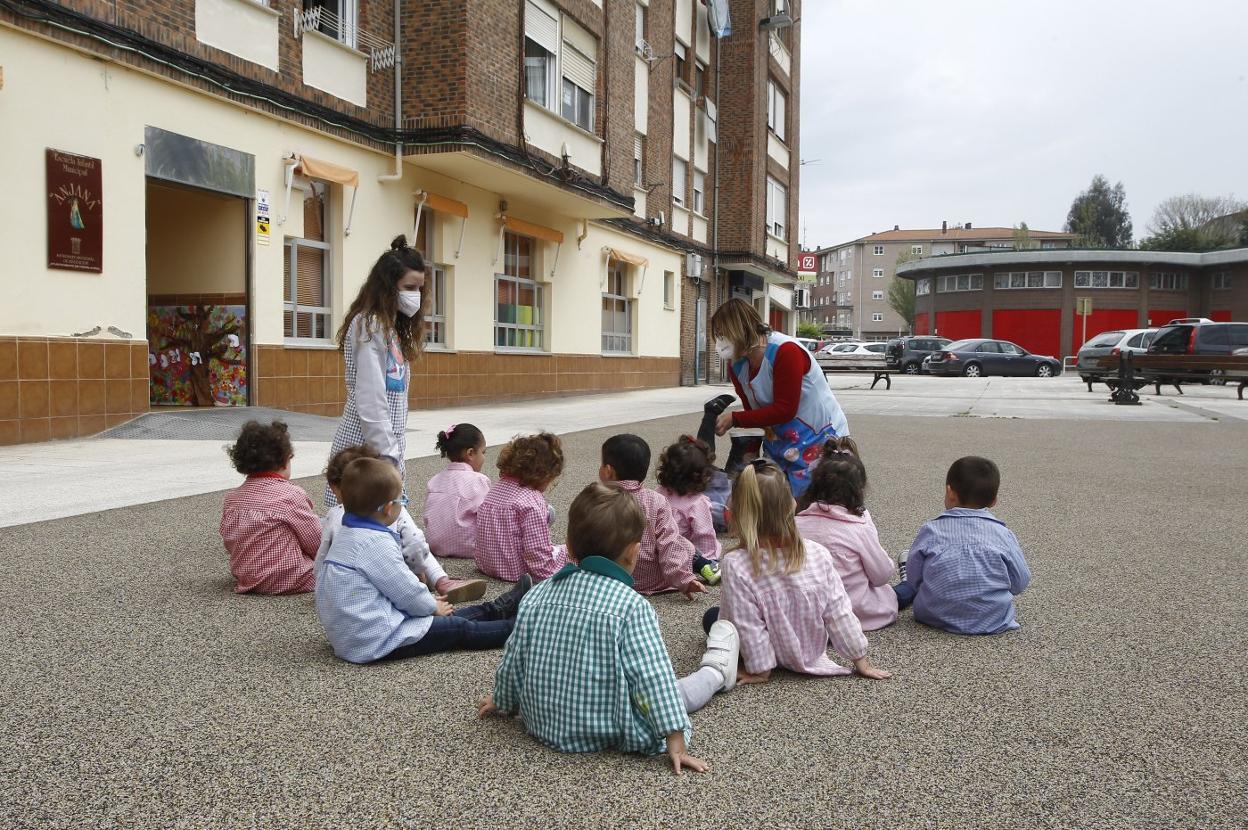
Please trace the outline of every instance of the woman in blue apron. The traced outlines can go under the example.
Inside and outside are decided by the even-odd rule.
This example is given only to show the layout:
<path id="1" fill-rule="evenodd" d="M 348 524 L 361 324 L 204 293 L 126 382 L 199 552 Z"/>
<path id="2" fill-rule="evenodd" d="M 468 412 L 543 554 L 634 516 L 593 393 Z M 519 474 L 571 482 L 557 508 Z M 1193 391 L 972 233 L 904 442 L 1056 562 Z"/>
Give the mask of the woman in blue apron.
<path id="1" fill-rule="evenodd" d="M 331 457 L 346 447 L 368 444 L 404 476 L 410 364 L 424 344 L 421 289 L 425 280 L 425 263 L 421 252 L 407 245 L 405 237 L 399 235 L 377 261 L 349 309 L 337 335 L 345 358 L 347 402 L 332 444 Z M 338 503 L 328 486 L 324 497 L 328 508 Z"/>
<path id="2" fill-rule="evenodd" d="M 800 497 L 809 484 L 811 468 L 818 462 L 823 445 L 829 438 L 849 435 L 847 420 L 813 355 L 794 338 L 773 331 L 762 320 L 751 304 L 735 298 L 721 305 L 709 322 L 720 358 L 730 363 L 730 376 L 745 409 L 721 414 L 716 421 L 716 433 L 723 436 L 731 427 L 764 429 L 763 449 L 786 474 L 795 498 Z"/>

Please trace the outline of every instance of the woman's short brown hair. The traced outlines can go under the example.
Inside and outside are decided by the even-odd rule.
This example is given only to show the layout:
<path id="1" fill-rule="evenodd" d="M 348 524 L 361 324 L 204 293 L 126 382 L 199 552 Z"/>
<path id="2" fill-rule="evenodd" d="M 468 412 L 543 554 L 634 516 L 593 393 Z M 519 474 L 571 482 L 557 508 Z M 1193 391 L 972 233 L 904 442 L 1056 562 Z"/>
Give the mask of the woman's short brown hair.
<path id="1" fill-rule="evenodd" d="M 497 461 L 497 466 L 501 474 L 515 479 L 528 488 L 539 489 L 557 478 L 563 472 L 564 458 L 560 439 L 552 433 L 545 432 L 534 435 L 516 437 L 503 448 Z"/>
<path id="2" fill-rule="evenodd" d="M 765 323 L 751 304 L 738 298 L 732 298 L 720 306 L 713 314 L 710 323 L 711 337 L 724 337 L 732 344 L 738 355 L 744 355 L 757 344 L 759 336 L 768 334 L 771 330 Z"/>
<path id="3" fill-rule="evenodd" d="M 578 563 L 589 556 L 598 556 L 617 561 L 632 544 L 641 542 L 646 523 L 645 516 L 635 497 L 617 485 L 595 482 L 586 486 L 573 501 L 570 509 L 568 530 L 566 540 L 569 552 Z"/>

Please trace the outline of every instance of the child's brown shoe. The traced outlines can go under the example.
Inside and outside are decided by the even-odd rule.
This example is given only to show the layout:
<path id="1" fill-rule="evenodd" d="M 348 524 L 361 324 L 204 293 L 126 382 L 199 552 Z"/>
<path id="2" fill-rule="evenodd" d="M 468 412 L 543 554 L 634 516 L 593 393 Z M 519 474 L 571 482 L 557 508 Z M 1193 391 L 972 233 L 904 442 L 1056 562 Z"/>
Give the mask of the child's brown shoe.
<path id="1" fill-rule="evenodd" d="M 487 586 L 486 581 L 481 579 L 461 580 L 455 580 L 448 577 L 438 582 L 436 589 L 438 593 L 445 595 L 447 602 L 453 605 L 480 599 L 486 594 Z"/>

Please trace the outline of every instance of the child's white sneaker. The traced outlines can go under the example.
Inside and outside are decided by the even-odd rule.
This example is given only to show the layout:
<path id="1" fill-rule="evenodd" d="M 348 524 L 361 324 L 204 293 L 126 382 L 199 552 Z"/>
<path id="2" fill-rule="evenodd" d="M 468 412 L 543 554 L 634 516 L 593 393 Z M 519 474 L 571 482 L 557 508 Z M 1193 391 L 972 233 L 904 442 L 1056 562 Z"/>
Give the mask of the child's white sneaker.
<path id="1" fill-rule="evenodd" d="M 904 582 L 906 579 L 907 565 L 907 561 L 909 553 L 909 549 L 908 549 L 902 553 L 898 561 L 898 566 L 899 582 Z"/>
<path id="2" fill-rule="evenodd" d="M 707 649 L 701 661 L 700 666 L 713 668 L 720 671 L 724 679 L 720 691 L 727 691 L 733 688 L 736 684 L 740 645 L 738 632 L 731 622 L 721 619 L 713 623 L 707 637 Z"/>

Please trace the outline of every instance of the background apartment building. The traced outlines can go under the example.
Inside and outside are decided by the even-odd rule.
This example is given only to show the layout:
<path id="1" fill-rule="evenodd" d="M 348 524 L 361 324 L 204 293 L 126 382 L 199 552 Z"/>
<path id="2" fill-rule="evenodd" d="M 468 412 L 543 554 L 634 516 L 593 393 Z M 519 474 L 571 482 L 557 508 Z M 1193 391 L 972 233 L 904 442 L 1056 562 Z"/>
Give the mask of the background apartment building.
<path id="1" fill-rule="evenodd" d="M 897 266 L 908 261 L 941 255 L 1000 249 L 1013 250 L 1018 242 L 1016 229 L 1001 227 L 974 228 L 972 223 L 950 226 L 947 222 L 937 229 L 893 230 L 873 234 L 846 243 L 816 250 L 818 268 L 810 293 L 809 319 L 822 327 L 826 333 L 868 339 L 883 339 L 909 333 L 909 325 L 888 303 L 888 291 L 894 280 Z M 1038 249 L 1069 248 L 1074 238 L 1072 234 L 1046 231 L 1028 231 L 1029 243 Z"/>
<path id="2" fill-rule="evenodd" d="M 668 385 L 718 375 L 706 359 L 705 316 L 734 291 L 748 297 L 776 322 L 792 327 L 788 230 L 796 225 L 796 139 L 797 31 L 770 1 L 731 0 L 732 35 L 712 37 L 712 11 L 700 0 L 476 0 L 469 2 L 334 0 L 300 5 L 274 0 L 86 0 L 71 7 L 40 0 L 13 0 L 0 8 L 1 119 L 0 168 L 10 188 L 0 210 L 9 262 L 0 279 L 9 300 L 0 309 L 0 444 L 93 434 L 158 405 L 262 405 L 326 415 L 340 414 L 346 391 L 333 335 L 375 258 L 405 232 L 433 264 L 425 294 L 430 348 L 413 368 L 411 406 L 428 407 L 586 391 Z"/>

